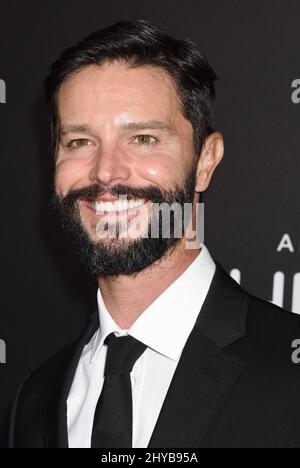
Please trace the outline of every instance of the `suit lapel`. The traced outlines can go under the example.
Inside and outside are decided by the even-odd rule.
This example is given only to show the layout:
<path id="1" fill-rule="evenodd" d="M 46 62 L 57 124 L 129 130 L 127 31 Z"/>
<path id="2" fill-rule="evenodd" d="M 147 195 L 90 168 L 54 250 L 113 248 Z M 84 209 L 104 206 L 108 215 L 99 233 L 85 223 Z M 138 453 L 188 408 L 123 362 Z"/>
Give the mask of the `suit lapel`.
<path id="1" fill-rule="evenodd" d="M 243 367 L 243 363 L 221 349 L 245 335 L 246 320 L 249 303 L 249 295 L 230 277 L 217 262 L 216 270 L 211 286 L 196 323 L 186 343 L 174 375 L 148 446 L 149 448 L 168 447 L 186 447 L 201 446 L 201 440 L 213 421 L 215 415 L 222 405 Z"/>
<path id="2" fill-rule="evenodd" d="M 65 354 L 64 358 L 60 363 L 54 379 L 45 413 L 46 446 L 49 448 L 68 448 L 67 408 L 67 400 L 74 377 L 78 364 L 81 355 L 84 347 L 91 339 L 99 326 L 98 312 L 95 312 L 90 318 L 88 325 L 80 337 L 76 342 L 71 344 Z"/>
<path id="3" fill-rule="evenodd" d="M 191 333 L 180 359 L 148 447 L 153 448 L 163 447 L 167 448 L 176 447 L 186 448 L 194 446 L 195 441 L 200 439 L 209 426 L 217 410 L 222 403 L 242 368 L 242 364 L 221 352 L 211 340 L 204 335 L 196 326 Z"/>

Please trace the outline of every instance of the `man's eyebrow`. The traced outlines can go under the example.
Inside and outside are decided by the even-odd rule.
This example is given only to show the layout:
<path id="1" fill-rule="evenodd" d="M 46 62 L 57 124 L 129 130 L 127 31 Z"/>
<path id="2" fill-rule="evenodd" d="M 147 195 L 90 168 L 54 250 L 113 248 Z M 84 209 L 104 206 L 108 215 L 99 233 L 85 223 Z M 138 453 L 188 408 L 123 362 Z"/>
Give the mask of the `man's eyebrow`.
<path id="1" fill-rule="evenodd" d="M 128 122 L 120 124 L 119 128 L 122 130 L 136 131 L 147 130 L 160 130 L 170 134 L 176 134 L 175 130 L 171 126 L 164 122 L 159 120 L 152 120 L 150 121 L 144 121 Z M 63 136 L 69 133 L 81 133 L 90 134 L 94 133 L 92 128 L 88 125 L 84 124 L 66 124 L 62 125 L 59 132 L 60 136 Z"/>
<path id="2" fill-rule="evenodd" d="M 60 136 L 63 136 L 69 133 L 84 133 L 89 134 L 87 133 L 92 133 L 92 128 L 89 126 L 85 124 L 65 124 L 67 125 L 62 125 L 59 131 Z"/>
<path id="3" fill-rule="evenodd" d="M 170 126 L 164 122 L 162 121 L 156 120 L 152 120 L 150 121 L 146 121 L 130 122 L 121 124 L 120 128 L 126 130 L 132 130 L 136 131 L 145 130 L 161 130 L 171 134 L 175 134 L 175 130 Z"/>

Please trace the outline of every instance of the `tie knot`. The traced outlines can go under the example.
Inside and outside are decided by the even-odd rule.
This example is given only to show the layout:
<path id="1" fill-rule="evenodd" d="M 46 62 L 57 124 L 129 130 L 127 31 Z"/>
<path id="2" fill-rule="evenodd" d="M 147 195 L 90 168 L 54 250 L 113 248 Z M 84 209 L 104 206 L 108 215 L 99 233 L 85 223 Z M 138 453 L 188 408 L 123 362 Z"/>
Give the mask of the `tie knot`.
<path id="1" fill-rule="evenodd" d="M 137 340 L 133 337 L 129 335 L 122 336 L 118 337 L 113 333 L 112 333 L 106 337 L 104 343 L 108 345 L 104 375 L 123 374 L 130 373 L 136 361 L 142 354 L 145 350 L 147 346 Z"/>

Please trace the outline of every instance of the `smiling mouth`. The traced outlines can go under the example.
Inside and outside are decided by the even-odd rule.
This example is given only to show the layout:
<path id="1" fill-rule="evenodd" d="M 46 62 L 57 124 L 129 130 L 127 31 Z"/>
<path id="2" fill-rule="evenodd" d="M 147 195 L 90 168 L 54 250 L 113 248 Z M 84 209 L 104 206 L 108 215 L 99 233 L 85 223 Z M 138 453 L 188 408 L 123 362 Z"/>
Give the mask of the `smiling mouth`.
<path id="1" fill-rule="evenodd" d="M 108 213 L 106 214 L 115 213 L 125 213 L 128 211 L 134 210 L 141 207 L 151 200 L 148 199 L 141 198 L 137 199 L 118 199 L 111 201 L 107 201 L 95 200 L 97 201 L 82 200 L 82 203 L 88 208 L 97 214 L 101 214 Z"/>

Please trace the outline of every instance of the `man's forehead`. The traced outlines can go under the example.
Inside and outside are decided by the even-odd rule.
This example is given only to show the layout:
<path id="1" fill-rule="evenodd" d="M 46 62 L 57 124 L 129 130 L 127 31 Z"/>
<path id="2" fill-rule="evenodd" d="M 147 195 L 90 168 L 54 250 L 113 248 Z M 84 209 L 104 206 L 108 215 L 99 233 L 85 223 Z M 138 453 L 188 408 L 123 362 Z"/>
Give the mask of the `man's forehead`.
<path id="1" fill-rule="evenodd" d="M 148 67 L 142 80 L 139 76 L 136 80 L 127 76 L 122 81 L 119 71 L 126 73 L 129 71 L 133 73 L 137 72 L 141 67 L 134 69 L 115 67 L 102 69 L 108 73 L 104 79 L 101 74 L 102 68 L 93 66 L 84 69 L 64 84 L 59 94 L 58 111 L 60 126 L 69 126 L 71 120 L 79 122 L 85 121 L 93 122 L 95 126 L 107 126 L 113 124 L 117 127 L 130 127 L 130 122 L 134 123 L 136 130 L 139 124 L 141 130 L 146 127 L 150 129 L 151 125 L 143 125 L 143 122 L 161 122 L 161 129 L 171 132 L 176 120 L 181 112 L 176 92 L 173 86 L 164 80 L 157 86 L 157 77 L 151 82 L 152 71 L 157 72 L 153 66 L 149 76 Z M 112 80 L 109 72 L 117 74 Z M 65 129 L 61 131 L 66 134 Z M 155 129 L 155 124 L 151 126 Z M 159 123 L 156 128 L 159 129 Z"/>
<path id="2" fill-rule="evenodd" d="M 120 85 L 127 77 L 130 81 L 133 79 L 146 79 L 148 82 L 151 78 L 157 85 L 157 81 L 168 86 L 174 86 L 173 79 L 165 69 L 157 65 L 153 65 L 149 64 L 145 65 L 133 66 L 128 63 L 115 61 L 111 63 L 105 63 L 101 65 L 88 65 L 77 71 L 66 80 L 70 82 L 74 81 L 82 84 L 86 80 L 90 80 L 92 82 L 102 81 L 108 78 L 111 85 L 117 84 Z"/>
<path id="3" fill-rule="evenodd" d="M 162 107 L 167 106 L 172 106 L 174 101 L 178 102 L 178 96 L 174 85 L 171 79 L 164 71 L 157 67 L 151 66 L 143 66 L 134 68 L 118 64 L 112 64 L 100 66 L 89 66 L 78 72 L 73 76 L 69 77 L 62 85 L 58 95 L 58 104 L 64 106 L 78 106 L 80 107 L 101 105 L 107 108 L 102 110 L 118 109 L 119 105 L 135 107 L 146 105 L 149 106 L 153 105 Z"/>

